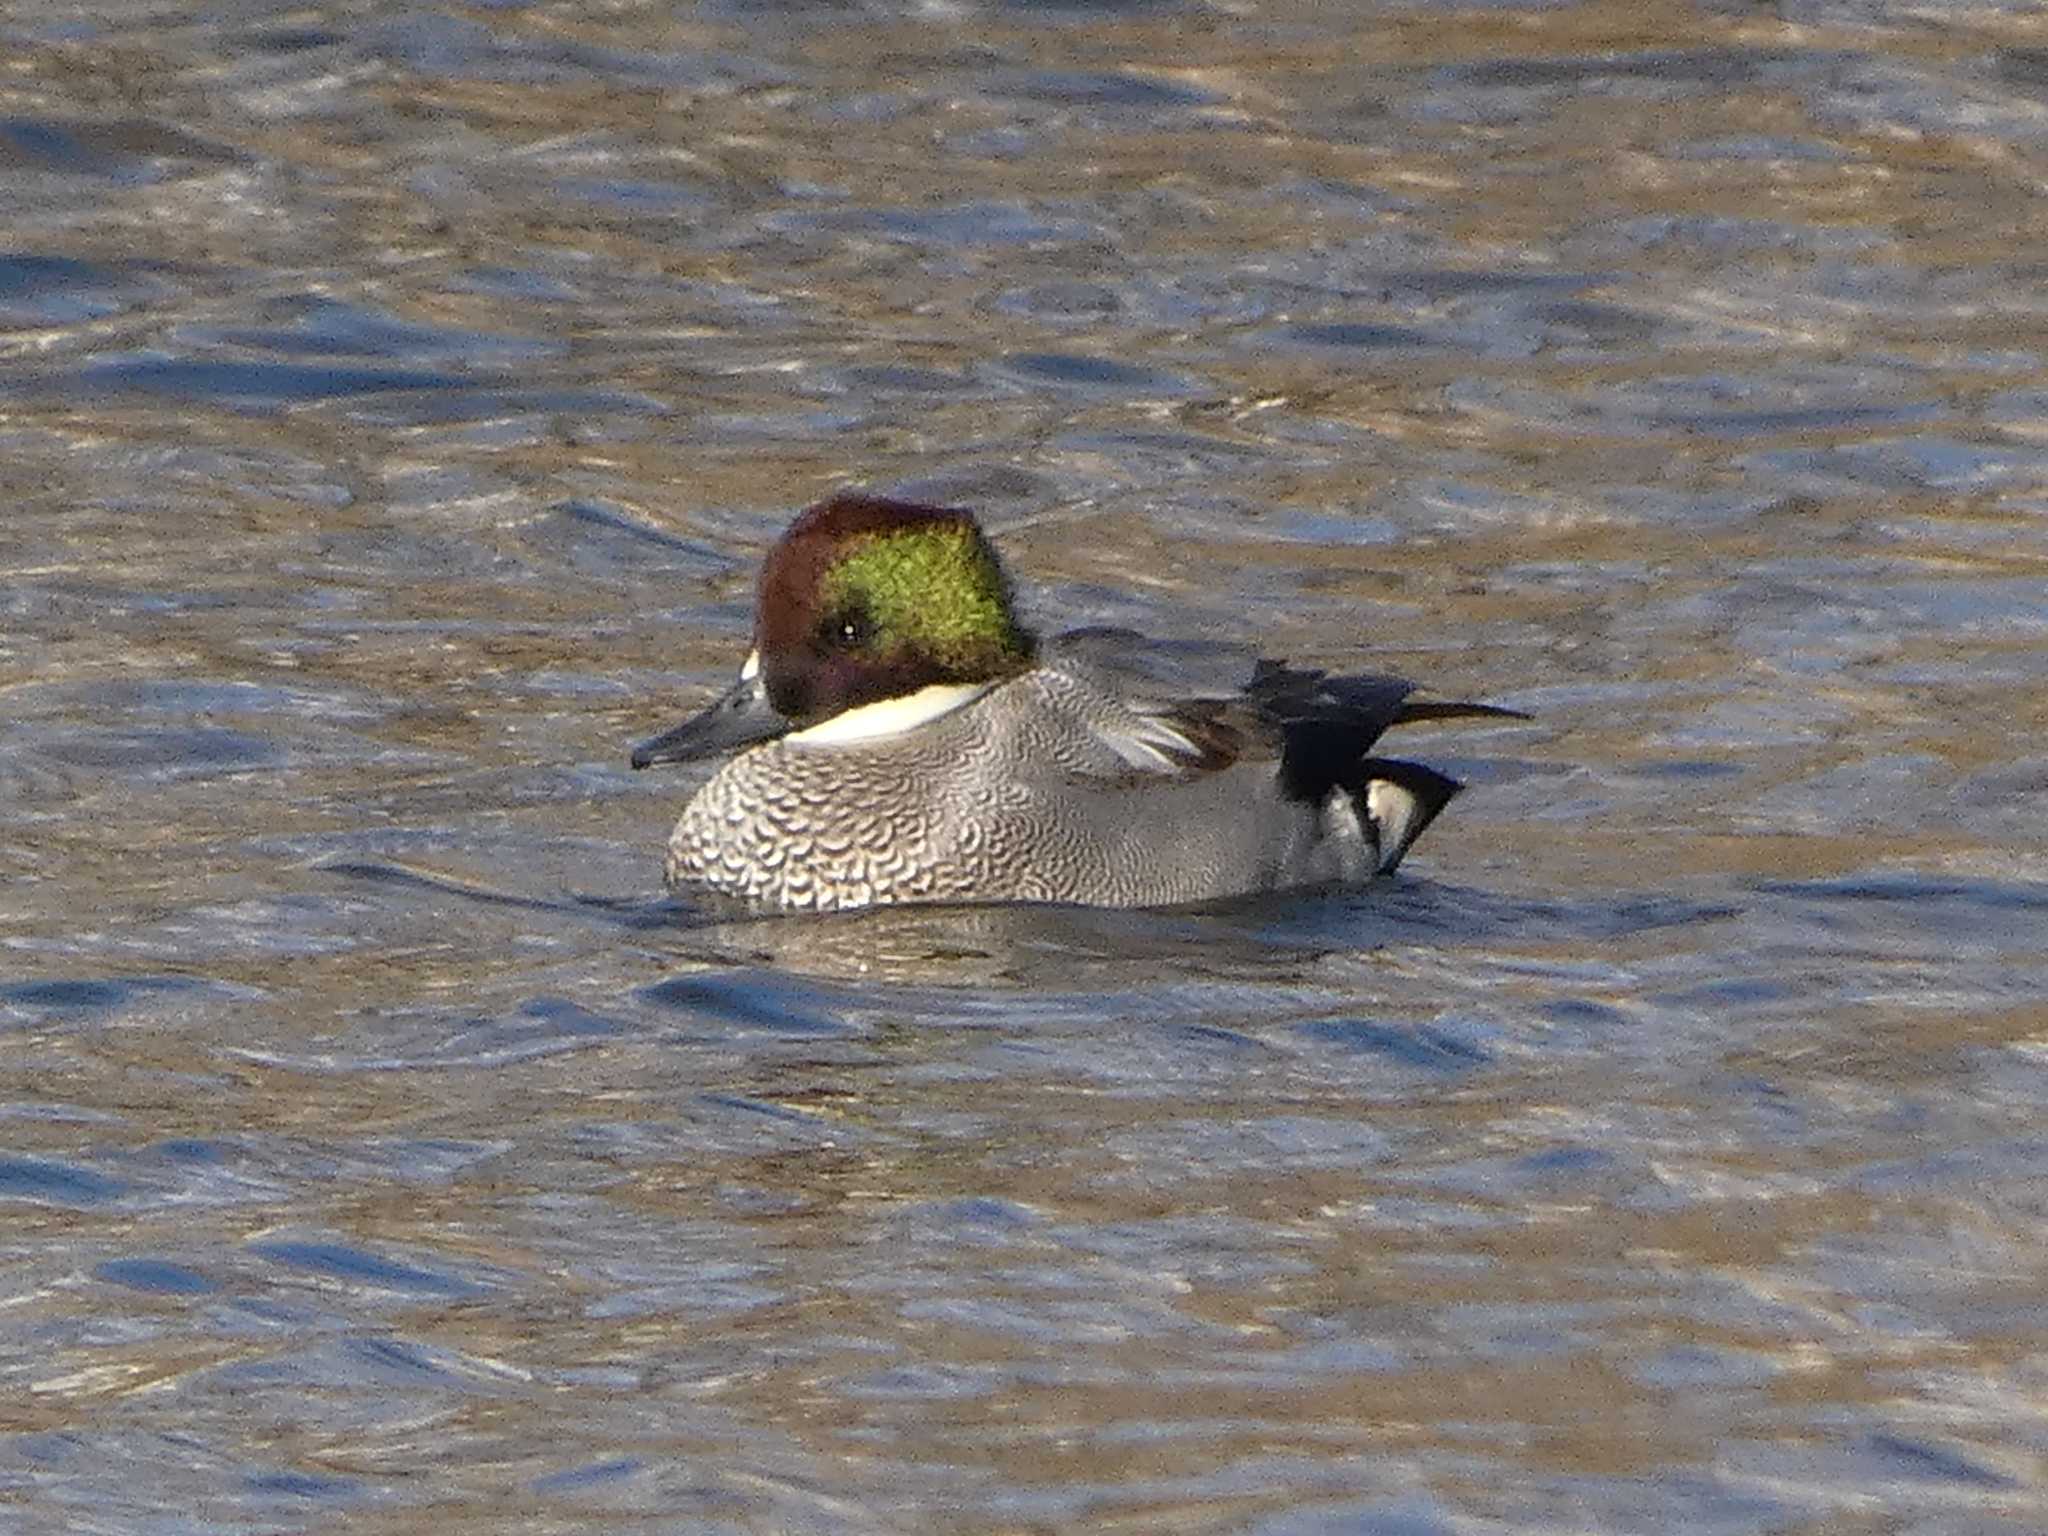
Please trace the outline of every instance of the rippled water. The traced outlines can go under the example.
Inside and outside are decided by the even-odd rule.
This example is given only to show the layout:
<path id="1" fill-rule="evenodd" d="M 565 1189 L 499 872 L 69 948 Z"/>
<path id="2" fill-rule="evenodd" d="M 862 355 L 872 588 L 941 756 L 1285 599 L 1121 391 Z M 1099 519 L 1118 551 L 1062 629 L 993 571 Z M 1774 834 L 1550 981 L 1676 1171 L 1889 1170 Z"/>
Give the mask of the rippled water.
<path id="1" fill-rule="evenodd" d="M 569 1531 L 1940 1532 L 2048 1529 L 2048 286 L 2048 38 L 2030 5 L 1377 5 L 264 6 L 0 6 L 0 956 L 0 1526 L 16 1532 Z M 1538 717 L 1409 738 L 1473 785 L 1394 883 L 1213 913 L 923 912 L 710 925 L 659 894 L 659 845 L 692 777 L 628 772 L 624 748 L 730 675 L 758 553 L 796 506 L 852 481 L 983 509 L 1041 619 L 1256 641 L 1307 662 L 1392 669 Z"/>

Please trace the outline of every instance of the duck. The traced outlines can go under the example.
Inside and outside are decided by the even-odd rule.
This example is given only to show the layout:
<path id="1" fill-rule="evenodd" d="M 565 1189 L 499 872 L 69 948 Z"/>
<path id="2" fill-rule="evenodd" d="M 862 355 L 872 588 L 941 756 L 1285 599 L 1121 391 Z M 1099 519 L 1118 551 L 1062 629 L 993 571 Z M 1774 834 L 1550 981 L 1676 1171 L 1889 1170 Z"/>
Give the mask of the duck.
<path id="1" fill-rule="evenodd" d="M 1457 717 L 1528 718 L 1498 705 L 1418 699 L 1414 683 L 1384 675 L 1339 676 L 1269 660 L 1234 642 L 1148 639 L 1126 628 L 1083 627 L 1041 639 L 1019 620 L 1009 577 L 992 543 L 969 510 L 846 491 L 801 511 L 765 556 L 757 585 L 752 646 L 730 688 L 696 713 L 631 749 L 631 767 L 725 758 L 686 804 L 666 846 L 665 882 L 677 895 L 754 910 L 821 912 L 910 903 L 1056 903 L 1127 908 L 1207 903 L 1302 887 L 1356 885 L 1391 873 L 1462 786 L 1435 768 L 1373 752 L 1381 733 L 1397 725 Z"/>

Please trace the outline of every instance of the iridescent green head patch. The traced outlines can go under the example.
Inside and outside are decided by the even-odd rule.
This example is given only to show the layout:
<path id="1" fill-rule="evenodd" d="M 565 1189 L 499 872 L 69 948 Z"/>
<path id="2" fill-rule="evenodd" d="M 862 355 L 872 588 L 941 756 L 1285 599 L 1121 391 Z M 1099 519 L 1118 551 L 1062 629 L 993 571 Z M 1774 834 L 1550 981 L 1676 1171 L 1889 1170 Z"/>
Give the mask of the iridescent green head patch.
<path id="1" fill-rule="evenodd" d="M 1033 637 L 1016 622 L 1004 573 L 992 546 L 967 512 L 848 493 L 818 504 L 801 515 L 778 543 L 763 570 L 755 635 L 767 689 L 778 710 L 793 719 L 813 720 L 865 702 L 905 695 L 930 684 L 997 682 L 1029 667 L 1034 653 Z"/>
<path id="2" fill-rule="evenodd" d="M 819 596 L 825 623 L 842 642 L 862 643 L 878 653 L 906 650 L 921 654 L 945 672 L 966 681 L 1003 674 L 1017 660 L 1028 658 L 1030 646 L 1011 613 L 1005 577 L 992 549 L 971 523 L 931 523 L 859 538 L 826 572 Z"/>

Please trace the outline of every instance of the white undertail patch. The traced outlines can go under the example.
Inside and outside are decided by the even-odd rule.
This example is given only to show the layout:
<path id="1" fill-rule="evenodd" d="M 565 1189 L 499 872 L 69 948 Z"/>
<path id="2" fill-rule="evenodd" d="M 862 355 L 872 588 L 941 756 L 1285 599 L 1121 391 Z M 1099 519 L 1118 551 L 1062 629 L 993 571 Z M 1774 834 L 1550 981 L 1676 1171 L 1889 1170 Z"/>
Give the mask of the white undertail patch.
<path id="1" fill-rule="evenodd" d="M 1379 873 L 1386 873 L 1393 869 L 1427 817 L 1427 808 L 1416 794 L 1391 780 L 1374 778 L 1367 785 L 1365 799 L 1367 814 L 1374 825 L 1379 849 Z"/>

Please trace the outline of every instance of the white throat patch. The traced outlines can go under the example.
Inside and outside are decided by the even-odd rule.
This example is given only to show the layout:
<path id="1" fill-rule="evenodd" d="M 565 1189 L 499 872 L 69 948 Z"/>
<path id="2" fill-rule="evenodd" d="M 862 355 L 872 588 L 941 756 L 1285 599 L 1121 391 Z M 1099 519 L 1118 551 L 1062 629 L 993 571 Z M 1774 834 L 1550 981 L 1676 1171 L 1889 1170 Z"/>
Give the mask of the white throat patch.
<path id="1" fill-rule="evenodd" d="M 810 727 L 788 734 L 785 741 L 829 745 L 892 737 L 904 734 L 976 701 L 996 685 L 984 684 L 928 685 L 909 694 L 851 708 Z"/>

